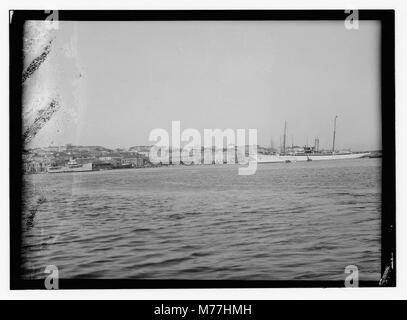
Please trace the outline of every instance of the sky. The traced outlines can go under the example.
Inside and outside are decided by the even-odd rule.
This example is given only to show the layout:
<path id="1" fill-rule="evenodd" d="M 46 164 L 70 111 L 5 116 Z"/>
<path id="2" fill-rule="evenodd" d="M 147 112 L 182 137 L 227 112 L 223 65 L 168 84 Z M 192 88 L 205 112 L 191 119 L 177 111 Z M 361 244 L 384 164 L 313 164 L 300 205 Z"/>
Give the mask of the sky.
<path id="1" fill-rule="evenodd" d="M 338 115 L 337 122 L 336 147 L 356 150 L 381 149 L 380 86 L 380 23 L 375 21 L 360 21 L 358 30 L 347 30 L 342 21 L 285 21 L 231 22 L 227 21 L 143 22 L 73 22 L 61 21 L 50 56 L 35 76 L 42 80 L 42 87 L 27 94 L 26 105 L 44 92 L 44 86 L 61 101 L 61 109 L 43 128 L 32 141 L 32 147 L 67 144 L 88 145 L 100 145 L 111 148 L 153 144 L 148 139 L 152 128 L 170 129 L 172 120 L 181 120 L 181 129 L 195 128 L 203 134 L 203 128 L 258 129 L 258 145 L 279 147 L 287 120 L 287 143 L 298 145 L 312 144 L 318 136 L 321 148 L 331 148 L 334 116 Z"/>

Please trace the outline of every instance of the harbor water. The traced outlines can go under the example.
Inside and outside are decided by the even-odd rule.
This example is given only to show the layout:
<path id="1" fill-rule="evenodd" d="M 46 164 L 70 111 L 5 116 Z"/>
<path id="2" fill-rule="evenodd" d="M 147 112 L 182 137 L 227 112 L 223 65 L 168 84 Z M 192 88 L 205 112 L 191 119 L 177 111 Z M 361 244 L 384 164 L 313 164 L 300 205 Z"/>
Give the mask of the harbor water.
<path id="1" fill-rule="evenodd" d="M 57 265 L 60 278 L 204 279 L 221 280 L 234 279 L 257 280 L 344 280 L 346 265 L 358 266 L 360 280 L 379 280 L 381 255 L 381 159 L 358 159 L 354 160 L 318 161 L 294 163 L 259 164 L 255 176 L 238 176 L 238 165 L 181 166 L 74 173 L 24 175 L 24 202 L 22 242 L 23 278 L 28 279 L 44 279 L 45 266 Z"/>

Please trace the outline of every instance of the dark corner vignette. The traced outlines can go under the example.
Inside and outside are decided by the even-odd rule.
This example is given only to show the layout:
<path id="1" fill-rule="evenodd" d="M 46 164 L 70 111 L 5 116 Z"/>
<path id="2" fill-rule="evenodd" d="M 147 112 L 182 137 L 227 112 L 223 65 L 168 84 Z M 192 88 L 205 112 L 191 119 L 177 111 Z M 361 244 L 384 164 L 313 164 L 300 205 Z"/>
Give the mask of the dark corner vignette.
<path id="1" fill-rule="evenodd" d="M 377 20 L 381 22 L 381 94 L 382 148 L 383 152 L 382 167 L 381 256 L 381 282 L 372 281 L 359 281 L 359 287 L 396 286 L 396 276 L 395 173 L 395 65 L 394 10 L 359 10 L 359 20 Z M 25 79 L 30 76 L 30 70 L 23 70 L 23 25 L 26 20 L 46 20 L 50 13 L 49 11 L 31 11 L 11 10 L 9 27 L 10 81 L 10 205 L 10 288 L 14 290 L 19 289 L 45 289 L 43 280 L 22 280 L 21 259 L 22 229 L 23 177 L 23 163 L 22 159 L 23 145 L 22 106 L 22 85 Z M 227 21 L 255 20 L 278 21 L 293 20 L 297 21 L 318 20 L 344 20 L 346 16 L 345 10 L 253 10 L 147 11 L 58 11 L 58 20 L 63 21 Z M 344 281 L 317 281 L 295 280 L 264 281 L 260 280 L 177 280 L 173 279 L 161 280 L 111 279 L 61 279 L 59 281 L 59 289 L 111 289 L 134 288 L 274 288 L 319 287 L 344 287 Z"/>

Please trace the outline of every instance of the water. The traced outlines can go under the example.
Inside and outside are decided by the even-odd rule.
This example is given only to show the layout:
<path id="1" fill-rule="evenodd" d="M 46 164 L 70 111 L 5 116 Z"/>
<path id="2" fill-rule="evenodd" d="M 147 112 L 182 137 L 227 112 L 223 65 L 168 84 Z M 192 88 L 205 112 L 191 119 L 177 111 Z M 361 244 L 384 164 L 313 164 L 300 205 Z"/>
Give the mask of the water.
<path id="1" fill-rule="evenodd" d="M 272 164 L 261 164 L 254 176 L 237 176 L 238 165 L 186 166 L 76 173 L 31 175 L 26 177 L 26 209 L 23 215 L 23 244 L 22 251 L 24 278 L 45 278 L 44 267 L 51 264 L 58 266 L 60 278 L 206 279 L 295 280 L 341 280 L 345 279 L 344 268 L 348 265 L 356 265 L 359 269 L 360 280 L 380 280 L 381 190 L 381 162 L 377 159 Z"/>

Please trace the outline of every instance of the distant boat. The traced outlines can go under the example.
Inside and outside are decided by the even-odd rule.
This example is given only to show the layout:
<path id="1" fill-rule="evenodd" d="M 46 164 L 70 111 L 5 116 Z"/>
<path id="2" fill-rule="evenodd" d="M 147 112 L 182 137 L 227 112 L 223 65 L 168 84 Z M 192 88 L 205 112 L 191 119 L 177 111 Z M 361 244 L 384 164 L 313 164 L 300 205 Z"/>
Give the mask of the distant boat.
<path id="1" fill-rule="evenodd" d="M 77 161 L 71 158 L 67 163 L 66 166 L 50 166 L 47 168 L 47 172 L 50 173 L 56 173 L 75 172 L 79 172 L 92 171 L 93 169 L 92 163 L 82 164 L 78 164 Z"/>
<path id="2" fill-rule="evenodd" d="M 278 154 L 272 155 L 257 155 L 257 163 L 283 163 L 289 161 L 289 162 L 304 161 L 310 161 L 333 160 L 341 160 L 356 159 L 366 157 L 371 153 L 332 153 L 328 154 L 324 153 L 315 153 L 307 155 L 302 154 L 282 155 Z"/>
<path id="3" fill-rule="evenodd" d="M 354 153 L 349 151 L 335 152 L 336 122 L 337 115 L 335 117 L 334 122 L 333 141 L 332 150 L 329 152 L 324 152 L 316 151 L 317 147 L 304 147 L 302 152 L 286 152 L 286 148 L 285 144 L 286 140 L 286 127 L 287 125 L 285 121 L 284 131 L 283 150 L 281 154 L 266 155 L 258 154 L 257 157 L 257 163 L 286 163 L 300 161 L 310 161 L 333 160 L 339 160 L 356 159 L 365 157 L 369 157 L 371 154 L 370 152 L 358 153 Z"/>

